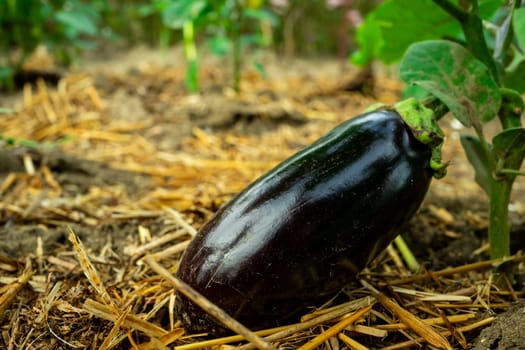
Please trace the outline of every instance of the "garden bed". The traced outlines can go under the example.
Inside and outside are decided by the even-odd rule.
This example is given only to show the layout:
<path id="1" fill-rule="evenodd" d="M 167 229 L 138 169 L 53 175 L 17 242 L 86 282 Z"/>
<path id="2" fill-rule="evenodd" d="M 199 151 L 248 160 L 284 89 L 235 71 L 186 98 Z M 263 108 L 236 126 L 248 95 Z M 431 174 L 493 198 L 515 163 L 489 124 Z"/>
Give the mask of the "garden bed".
<path id="1" fill-rule="evenodd" d="M 239 338 L 207 339 L 205 334 L 187 334 L 174 311 L 173 286 L 142 260 L 148 255 L 173 274 L 192 234 L 224 203 L 269 168 L 305 146 L 342 121 L 357 114 L 374 102 L 392 103 L 398 100 L 402 87 L 398 80 L 377 66 L 372 77 L 330 61 L 264 59 L 268 78 L 251 69 L 244 70 L 240 95 L 225 87 L 229 75 L 223 63 L 210 59 L 201 66 L 202 94 L 189 95 L 184 91 L 184 67 L 159 62 L 157 54 L 133 50 L 123 56 L 65 74 L 56 86 L 39 82 L 34 86 L 26 85 L 20 93 L 0 100 L 1 105 L 16 110 L 0 119 L 2 134 L 16 140 L 16 145 L 0 147 L 0 213 L 1 217 L 0 268 L 2 324 L 1 347 L 43 349 L 89 348 L 192 349 L 210 346 L 247 344 Z M 295 348 L 321 336 L 319 349 L 359 348 L 353 340 L 368 348 L 408 348 L 439 341 L 438 333 L 455 348 L 471 348 L 480 332 L 496 320 L 497 327 L 477 340 L 477 349 L 524 347 L 523 316 L 511 324 L 500 325 L 514 316 L 497 319 L 506 309 L 519 314 L 523 309 L 523 261 L 521 253 L 525 228 L 523 197 L 525 193 L 523 178 L 517 179 L 511 207 L 511 228 L 515 239 L 508 264 L 516 268 L 515 279 L 497 287 L 493 282 L 487 250 L 487 200 L 473 180 L 473 173 L 465 158 L 457 136 L 464 131 L 449 117 L 440 122 L 447 134 L 443 158 L 450 163 L 448 176 L 434 181 L 422 207 L 407 229 L 405 238 L 423 268 L 417 273 L 409 272 L 393 246 L 381 254 L 360 277 L 382 293 L 378 296 L 357 280 L 326 305 L 303 318 L 304 322 L 262 332 L 265 337 L 282 332 L 272 343 L 280 348 Z M 342 331 L 331 333 L 341 322 L 341 316 L 371 306 L 364 317 Z M 387 299 L 414 316 L 408 320 L 400 310 L 389 308 Z M 431 325 L 434 334 L 416 332 L 422 324 Z M 36 147 L 27 147 L 23 140 L 37 141 Z M 77 236 L 84 245 L 72 244 Z"/>

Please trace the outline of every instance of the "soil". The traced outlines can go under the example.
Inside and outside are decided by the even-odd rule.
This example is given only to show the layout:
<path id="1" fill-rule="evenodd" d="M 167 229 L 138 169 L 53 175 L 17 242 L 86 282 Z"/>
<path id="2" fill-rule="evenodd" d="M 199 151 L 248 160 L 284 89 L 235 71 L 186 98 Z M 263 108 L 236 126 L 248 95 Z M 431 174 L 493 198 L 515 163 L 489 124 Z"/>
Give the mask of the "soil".
<path id="1" fill-rule="evenodd" d="M 62 281 L 78 289 L 83 277 L 79 269 L 57 260 L 75 262 L 68 236 L 71 230 L 76 233 L 90 253 L 98 257 L 99 267 L 108 279 L 115 278 L 115 288 L 126 279 L 118 272 L 136 260 L 129 252 L 144 242 L 139 232 L 145 228 L 153 239 L 171 231 L 175 224 L 164 208 L 174 208 L 197 229 L 229 198 L 270 167 L 311 142 L 341 121 L 358 114 L 373 102 L 392 103 L 399 99 L 402 85 L 390 71 L 380 66 L 364 73 L 331 60 L 283 60 L 272 56 L 264 57 L 266 77 L 247 66 L 243 74 L 242 92 L 238 96 L 229 87 L 229 72 L 224 62 L 211 57 L 203 60 L 201 72 L 201 93 L 191 95 L 184 90 L 184 62 L 173 62 L 180 54 L 179 49 L 162 54 L 143 47 L 97 59 L 91 58 L 66 74 L 56 87 L 37 85 L 15 94 L 0 97 L 0 106 L 14 108 L 16 113 L 1 122 L 4 135 L 19 141 L 27 139 L 39 141 L 38 148 L 4 145 L 0 150 L 0 229 L 1 283 L 8 285 L 20 272 L 26 259 L 35 266 L 37 275 L 49 282 L 42 287 L 26 288 L 7 309 L 2 324 L 1 348 L 27 342 L 29 348 L 67 349 L 60 337 L 55 337 L 44 327 L 32 322 L 31 308 L 41 308 L 43 295 L 48 295 L 53 282 Z M 473 180 L 473 173 L 459 145 L 458 134 L 465 132 L 450 116 L 441 123 L 447 135 L 443 158 L 450 161 L 449 174 L 444 179 L 433 182 L 423 205 L 403 236 L 425 270 L 434 271 L 486 260 L 487 198 Z M 468 333 L 464 344 L 475 349 L 525 349 L 524 306 L 522 301 L 509 308 L 490 326 Z M 518 254 L 523 250 L 525 233 L 525 183 L 521 177 L 516 183 L 511 205 L 512 254 Z M 61 313 L 56 310 L 46 316 L 51 324 L 83 347 L 93 333 L 72 337 L 78 330 L 65 331 Z M 524 285 L 523 268 L 517 268 L 513 284 L 515 295 L 522 296 Z M 476 278 L 486 278 L 486 271 L 456 283 L 476 285 Z M 99 339 L 92 338 L 92 344 L 100 344 L 110 328 L 100 326 Z M 81 308 L 82 300 L 69 298 L 69 307 Z M 13 333 L 14 315 L 19 315 L 17 335 Z M 482 311 L 496 315 L 507 308 Z M 47 99 L 56 115 L 50 116 Z M 369 343 L 371 348 L 377 348 L 377 341 Z M 28 103 L 29 89 L 33 99 Z"/>
<path id="2" fill-rule="evenodd" d="M 501 314 L 491 326 L 483 330 L 475 343 L 473 349 L 478 350 L 492 349 L 496 350 L 505 349 L 524 349 L 525 345 L 523 342 L 523 329 L 525 329 L 525 304 L 523 301 L 516 303 L 507 311 Z"/>

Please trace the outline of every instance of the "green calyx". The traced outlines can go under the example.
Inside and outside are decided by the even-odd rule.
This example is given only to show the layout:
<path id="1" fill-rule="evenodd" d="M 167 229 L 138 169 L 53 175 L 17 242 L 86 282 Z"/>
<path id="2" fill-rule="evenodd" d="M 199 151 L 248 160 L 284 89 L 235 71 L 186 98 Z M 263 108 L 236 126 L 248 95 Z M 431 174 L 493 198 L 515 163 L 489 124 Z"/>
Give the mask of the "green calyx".
<path id="1" fill-rule="evenodd" d="M 429 146 L 432 150 L 430 162 L 430 167 L 434 172 L 433 176 L 438 179 L 446 176 L 446 164 L 442 163 L 442 146 L 444 138 L 444 134 L 434 117 L 434 113 L 431 109 L 427 108 L 421 103 L 414 99 L 410 98 L 402 101 L 392 106 L 379 105 L 377 104 L 370 107 L 369 110 L 374 110 L 383 109 L 392 110 L 398 113 L 410 128 L 415 138 L 424 144 Z"/>

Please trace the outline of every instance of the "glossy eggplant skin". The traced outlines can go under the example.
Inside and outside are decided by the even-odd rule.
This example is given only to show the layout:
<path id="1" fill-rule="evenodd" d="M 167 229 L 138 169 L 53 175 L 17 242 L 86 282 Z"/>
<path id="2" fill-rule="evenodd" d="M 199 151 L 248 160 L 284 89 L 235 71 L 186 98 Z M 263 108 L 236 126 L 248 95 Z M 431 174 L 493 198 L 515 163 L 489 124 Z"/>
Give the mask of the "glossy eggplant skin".
<path id="1" fill-rule="evenodd" d="M 258 179 L 222 208 L 200 231 L 185 251 L 176 275 L 252 330 L 275 326 L 285 322 L 298 320 L 293 318 L 308 307 L 317 306 L 338 292 L 383 249 L 391 242 L 418 209 L 428 189 L 433 173 L 429 166 L 431 149 L 415 139 L 408 127 L 395 111 L 383 110 L 365 114 L 346 121 L 303 150 L 294 155 Z M 202 310 L 183 296 L 178 294 L 176 309 L 186 328 L 192 332 L 206 332 L 216 335 L 222 334 L 224 329 Z"/>

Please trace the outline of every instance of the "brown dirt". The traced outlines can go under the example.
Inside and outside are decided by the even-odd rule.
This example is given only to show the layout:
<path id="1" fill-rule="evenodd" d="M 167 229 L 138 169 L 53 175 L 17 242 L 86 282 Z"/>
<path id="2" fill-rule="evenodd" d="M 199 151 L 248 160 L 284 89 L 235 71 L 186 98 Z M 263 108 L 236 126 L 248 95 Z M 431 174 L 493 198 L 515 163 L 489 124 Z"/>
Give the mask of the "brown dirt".
<path id="1" fill-rule="evenodd" d="M 192 225 L 198 228 L 221 204 L 277 162 L 305 146 L 344 119 L 357 114 L 374 101 L 391 103 L 397 100 L 402 85 L 387 71 L 377 67 L 375 84 L 356 84 L 374 95 L 364 95 L 358 91 L 345 91 L 345 87 L 355 85 L 356 71 L 349 68 L 343 70 L 333 61 L 282 61 L 272 57 L 265 58 L 268 79 L 249 69 L 244 71 L 242 93 L 237 96 L 227 86 L 229 79 L 223 62 L 210 58 L 203 65 L 201 79 L 203 93 L 189 96 L 183 88 L 183 65 L 163 62 L 158 53 L 137 49 L 100 62 L 95 61 L 70 73 L 56 88 L 42 84 L 15 95 L 0 98 L 0 105 L 14 108 L 17 112 L 0 120 L 4 136 L 40 141 L 39 148 L 3 146 L 0 151 L 0 283 L 6 286 L 0 293 L 5 296 L 21 274 L 26 258 L 34 274 L 30 284 L 21 286 L 3 314 L 0 348 L 25 344 L 32 349 L 99 348 L 114 324 L 86 312 L 86 299 L 97 299 L 98 292 L 83 275 L 67 237 L 71 229 L 77 234 L 93 257 L 103 281 L 115 300 L 127 300 L 134 314 L 143 316 L 151 311 L 151 305 L 170 293 L 170 287 L 161 284 L 135 263 L 141 257 L 132 252 L 148 242 L 180 230 L 180 224 L 165 208 L 175 208 Z M 408 228 L 405 237 L 420 262 L 429 272 L 486 260 L 487 200 L 475 183 L 458 141 L 459 127 L 448 117 L 442 123 L 447 135 L 444 158 L 451 162 L 447 178 L 433 183 L 423 206 Z M 524 318 L 522 306 L 510 308 L 511 313 L 484 330 L 475 349 L 520 349 L 525 342 L 524 333 L 518 330 Z M 483 287 L 498 292 L 487 280 L 489 275 L 486 269 L 465 275 L 455 274 L 446 279 L 415 283 L 410 288 L 444 292 L 474 287 L 473 299 L 484 298 Z M 523 249 L 525 182 L 519 178 L 513 197 L 511 211 L 514 254 Z M 386 274 L 386 281 L 406 276 L 408 272 L 392 263 L 391 255 L 384 253 L 370 269 L 373 274 Z M 372 348 L 399 343 L 407 338 L 399 334 L 384 340 L 352 333 L 362 343 Z M 472 346 L 480 328 L 448 338 L 455 347 Z M 476 308 L 478 320 L 486 313 L 496 314 L 508 308 L 510 297 L 497 296 L 500 308 Z M 523 268 L 517 270 L 513 296 L 523 297 Z M 292 348 L 323 329 L 318 327 L 288 343 Z M 150 321 L 166 328 L 167 306 Z M 333 338 L 325 348 L 344 348 L 346 343 Z M 163 263 L 169 268 L 181 256 L 179 251 Z M 138 342 L 149 339 L 143 331 L 130 337 Z M 417 311 L 422 318 L 427 317 L 424 307 L 435 310 L 433 305 L 425 304 Z M 186 234 L 170 242 L 171 247 L 188 239 Z M 117 348 L 131 348 L 124 335 Z M 156 284 L 159 291 L 147 292 L 143 289 Z M 348 295 L 363 293 L 359 286 Z M 191 338 L 170 344 L 191 343 Z M 28 159 L 36 171 L 29 171 Z M 503 326 L 504 320 L 517 320 Z"/>

